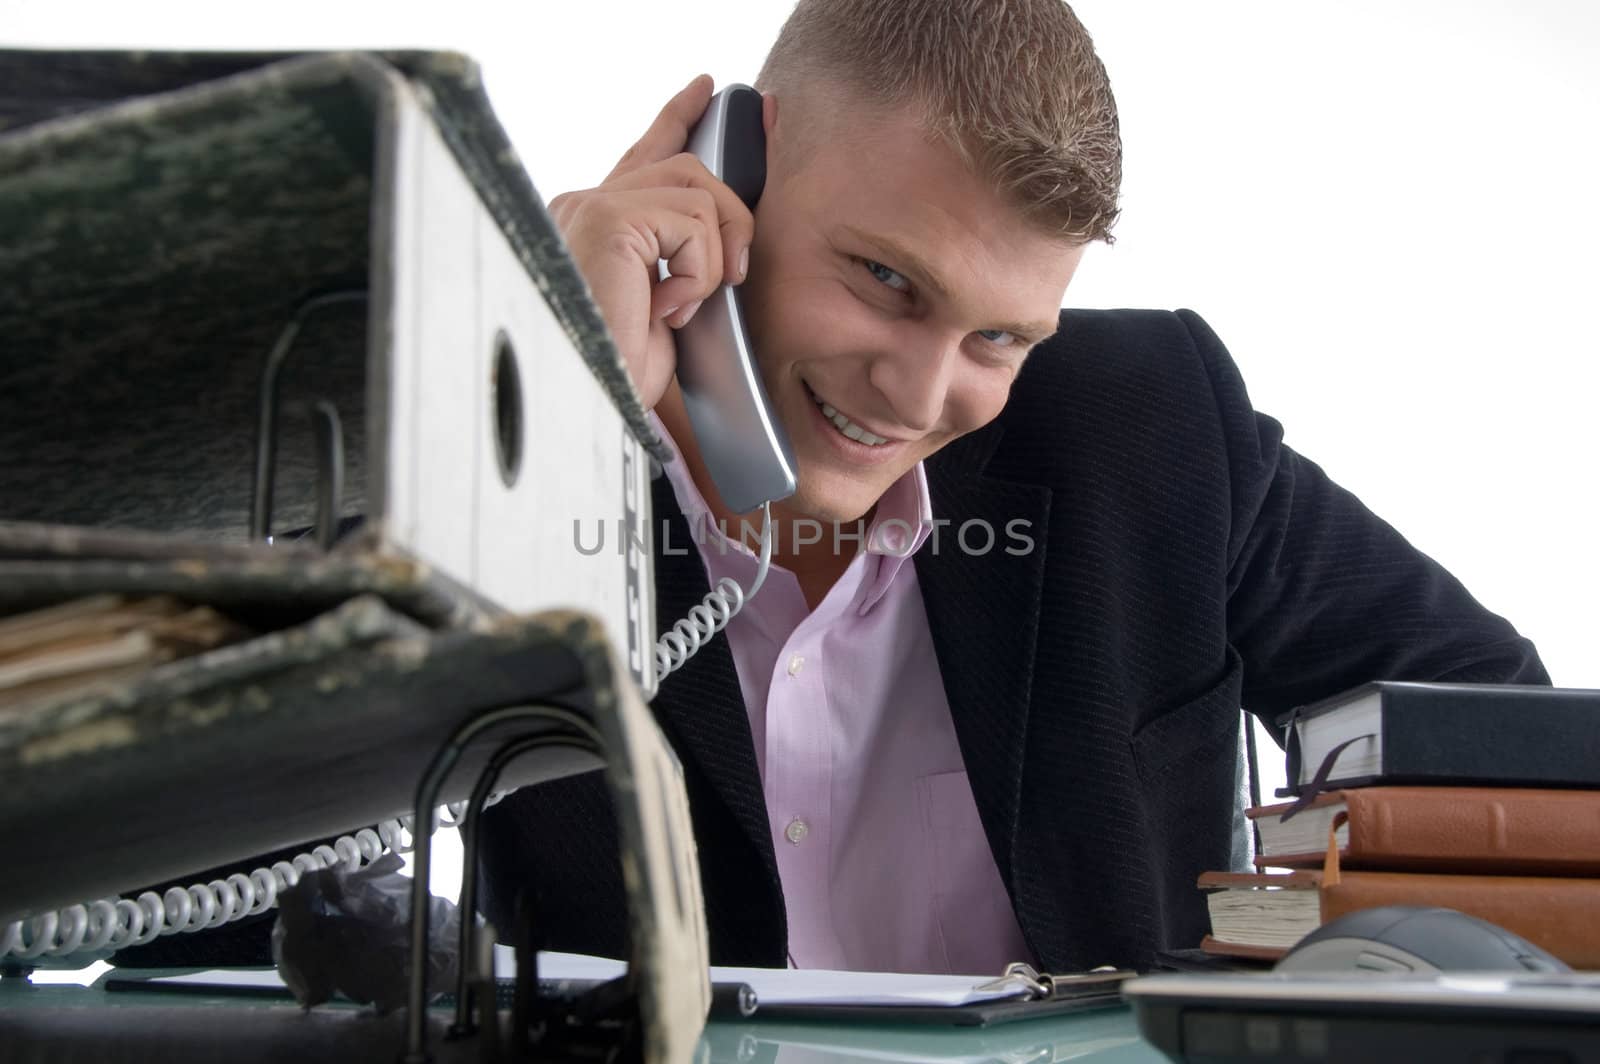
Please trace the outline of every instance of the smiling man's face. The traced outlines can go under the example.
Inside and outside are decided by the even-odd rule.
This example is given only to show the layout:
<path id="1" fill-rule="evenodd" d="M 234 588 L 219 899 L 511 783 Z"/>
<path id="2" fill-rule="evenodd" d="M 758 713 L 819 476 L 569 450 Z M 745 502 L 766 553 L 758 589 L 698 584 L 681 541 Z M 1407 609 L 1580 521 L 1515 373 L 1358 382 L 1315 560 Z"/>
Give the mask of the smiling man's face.
<path id="1" fill-rule="evenodd" d="M 826 521 L 854 521 L 869 511 L 888 487 L 923 458 L 997 417 L 1029 349 L 1054 332 L 1063 295 L 1084 250 L 1037 230 L 964 164 L 953 148 L 929 138 L 910 113 L 869 115 L 839 127 L 812 151 L 769 152 L 769 178 L 757 211 L 749 278 L 742 288 L 755 353 L 772 403 L 789 434 L 799 466 L 799 491 L 781 507 L 791 515 Z M 784 135 L 782 112 L 774 121 L 769 104 L 769 137 Z"/>

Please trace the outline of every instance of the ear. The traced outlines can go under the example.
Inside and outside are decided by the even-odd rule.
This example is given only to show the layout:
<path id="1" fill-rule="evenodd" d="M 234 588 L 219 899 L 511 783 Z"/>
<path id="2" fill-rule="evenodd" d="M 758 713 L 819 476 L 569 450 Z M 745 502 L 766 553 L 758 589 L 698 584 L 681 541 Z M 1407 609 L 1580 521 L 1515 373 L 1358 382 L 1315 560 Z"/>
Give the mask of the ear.
<path id="1" fill-rule="evenodd" d="M 770 142 L 777 119 L 777 99 L 772 93 L 762 93 L 763 110 L 762 114 L 764 133 Z"/>

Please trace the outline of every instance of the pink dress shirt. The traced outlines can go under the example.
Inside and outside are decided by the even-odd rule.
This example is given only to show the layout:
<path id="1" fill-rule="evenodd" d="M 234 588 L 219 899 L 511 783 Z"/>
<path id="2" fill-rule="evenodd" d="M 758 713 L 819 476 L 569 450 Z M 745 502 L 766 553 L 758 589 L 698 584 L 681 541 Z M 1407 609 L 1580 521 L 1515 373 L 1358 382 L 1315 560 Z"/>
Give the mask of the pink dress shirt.
<path id="1" fill-rule="evenodd" d="M 980 822 L 956 738 L 911 555 L 928 541 L 933 521 L 925 474 L 920 464 L 895 483 L 881 500 L 863 539 L 866 545 L 815 610 L 808 609 L 795 574 L 773 563 L 763 587 L 726 629 L 749 717 L 787 911 L 790 964 L 804 968 L 996 975 L 1011 961 L 1031 960 Z M 749 588 L 758 563 L 754 554 L 718 531 L 683 461 L 665 467 L 713 584 L 725 575 Z M 841 549 L 856 550 L 855 542 L 841 538 Z"/>

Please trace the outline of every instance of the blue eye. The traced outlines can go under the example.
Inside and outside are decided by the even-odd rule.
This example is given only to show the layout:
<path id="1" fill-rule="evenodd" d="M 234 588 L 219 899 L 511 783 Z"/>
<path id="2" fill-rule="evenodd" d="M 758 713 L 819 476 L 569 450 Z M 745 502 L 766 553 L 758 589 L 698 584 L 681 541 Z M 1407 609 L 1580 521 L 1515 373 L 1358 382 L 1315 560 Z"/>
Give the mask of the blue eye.
<path id="1" fill-rule="evenodd" d="M 881 283 L 897 291 L 907 291 L 910 286 L 909 280 L 896 271 L 880 263 L 870 260 L 861 260 L 868 271 Z"/>
<path id="2" fill-rule="evenodd" d="M 1010 346 L 1016 343 L 1018 339 L 1013 333 L 1003 330 L 979 330 L 978 335 L 988 342 L 997 346 Z"/>

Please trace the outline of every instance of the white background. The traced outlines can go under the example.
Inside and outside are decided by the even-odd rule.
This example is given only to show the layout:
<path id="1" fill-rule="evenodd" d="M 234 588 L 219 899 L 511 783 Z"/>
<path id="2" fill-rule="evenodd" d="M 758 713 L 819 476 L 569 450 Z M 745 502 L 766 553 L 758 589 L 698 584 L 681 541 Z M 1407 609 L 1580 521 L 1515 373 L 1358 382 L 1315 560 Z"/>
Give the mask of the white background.
<path id="1" fill-rule="evenodd" d="M 1068 295 L 1068 305 L 1194 307 L 1216 328 L 1241 365 L 1257 406 L 1285 423 L 1288 443 L 1312 457 L 1537 642 L 1557 684 L 1600 687 L 1594 604 L 1600 600 L 1600 565 L 1595 548 L 1597 459 L 1595 298 L 1600 250 L 1600 5 L 1586 0 L 1211 0 L 1083 0 L 1074 6 L 1095 37 L 1119 98 L 1126 151 L 1124 211 L 1115 248 L 1094 247 Z M 480 60 L 495 107 L 543 195 L 596 183 L 669 95 L 696 74 L 750 81 L 790 4 L 785 0 L 723 0 L 388 4 L 282 2 L 258 5 L 0 0 L 0 42 L 11 45 L 278 49 L 395 46 L 461 49 Z"/>

